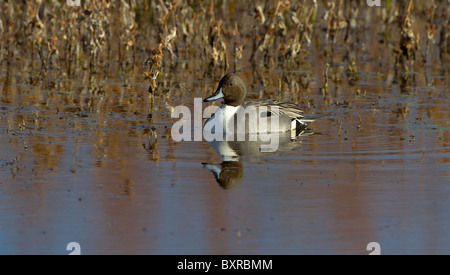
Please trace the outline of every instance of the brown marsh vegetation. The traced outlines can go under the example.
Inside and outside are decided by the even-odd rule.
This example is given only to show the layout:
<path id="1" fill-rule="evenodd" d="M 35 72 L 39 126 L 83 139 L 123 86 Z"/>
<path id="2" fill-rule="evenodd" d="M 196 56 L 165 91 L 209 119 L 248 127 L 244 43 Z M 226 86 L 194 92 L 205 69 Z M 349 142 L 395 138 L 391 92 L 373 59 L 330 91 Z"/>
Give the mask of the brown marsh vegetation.
<path id="1" fill-rule="evenodd" d="M 231 69 L 238 70 L 250 65 L 258 76 L 254 79 L 265 85 L 267 76 L 259 71 L 275 70 L 288 71 L 301 65 L 310 52 L 319 50 L 326 56 L 343 56 L 347 69 L 347 78 L 356 78 L 358 61 L 352 52 L 367 43 L 365 36 L 372 36 L 372 47 L 386 48 L 384 59 L 393 60 L 400 78 L 404 72 L 412 72 L 427 62 L 427 58 L 434 62 L 445 64 L 450 51 L 449 8 L 448 1 L 438 0 L 423 2 L 386 0 L 381 7 L 369 7 L 365 1 L 359 0 L 348 1 L 338 0 L 323 1 L 315 0 L 284 1 L 280 0 L 242 1 L 225 0 L 221 1 L 203 0 L 188 1 L 138 0 L 84 0 L 81 7 L 71 7 L 63 0 L 13 1 L 5 0 L 0 4 L 1 66 L 11 72 L 15 67 L 28 72 L 26 79 L 33 84 L 38 85 L 56 78 L 74 78 L 86 70 L 91 74 L 109 74 L 120 71 L 140 70 L 153 86 L 167 78 L 173 68 L 188 65 L 179 63 L 183 60 L 197 60 L 189 65 L 189 70 L 198 70 L 210 75 L 219 75 Z"/>

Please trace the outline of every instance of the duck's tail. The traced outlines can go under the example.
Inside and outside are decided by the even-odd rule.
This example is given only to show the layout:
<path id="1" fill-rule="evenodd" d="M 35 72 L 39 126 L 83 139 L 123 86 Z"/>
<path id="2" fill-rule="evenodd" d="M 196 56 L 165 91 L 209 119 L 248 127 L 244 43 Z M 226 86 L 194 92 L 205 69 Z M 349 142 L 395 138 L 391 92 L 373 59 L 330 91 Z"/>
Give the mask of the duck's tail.
<path id="1" fill-rule="evenodd" d="M 303 119 L 297 119 L 297 123 L 298 121 L 301 125 L 306 126 L 307 126 L 308 123 L 311 123 L 315 121 L 315 119 L 307 119 L 301 118 Z"/>
<path id="2" fill-rule="evenodd" d="M 306 115 L 301 118 L 297 119 L 298 122 L 305 126 L 309 123 L 311 123 L 320 118 L 327 116 L 332 113 L 325 113 L 327 114 L 319 115 Z"/>

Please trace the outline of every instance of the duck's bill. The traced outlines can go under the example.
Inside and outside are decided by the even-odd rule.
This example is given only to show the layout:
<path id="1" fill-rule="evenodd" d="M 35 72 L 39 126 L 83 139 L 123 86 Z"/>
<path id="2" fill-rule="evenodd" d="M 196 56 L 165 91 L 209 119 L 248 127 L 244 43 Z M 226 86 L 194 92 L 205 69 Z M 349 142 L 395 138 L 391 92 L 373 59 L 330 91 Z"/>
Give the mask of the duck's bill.
<path id="1" fill-rule="evenodd" d="M 224 96 L 222 90 L 222 88 L 219 89 L 211 96 L 205 99 L 204 98 L 204 102 L 209 102 L 214 101 L 220 99 L 222 99 Z"/>

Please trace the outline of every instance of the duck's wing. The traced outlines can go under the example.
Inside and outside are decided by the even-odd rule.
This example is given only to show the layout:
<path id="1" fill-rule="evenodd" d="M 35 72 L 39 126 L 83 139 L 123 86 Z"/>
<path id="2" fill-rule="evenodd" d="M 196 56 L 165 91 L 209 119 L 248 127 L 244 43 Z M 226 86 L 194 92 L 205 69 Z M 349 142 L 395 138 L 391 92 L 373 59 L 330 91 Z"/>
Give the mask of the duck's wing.
<path id="1" fill-rule="evenodd" d="M 292 120 L 296 119 L 300 119 L 303 118 L 303 111 L 296 105 L 292 103 L 284 102 L 280 102 L 275 100 L 267 99 L 262 100 L 260 99 L 256 99 L 254 100 L 250 100 L 246 101 L 242 104 L 244 108 L 248 106 L 254 106 L 256 107 L 261 106 L 268 107 L 268 112 L 270 112 L 269 116 L 273 114 L 278 115 L 284 114 L 291 118 Z M 278 111 L 272 108 L 270 107 L 278 107 Z"/>

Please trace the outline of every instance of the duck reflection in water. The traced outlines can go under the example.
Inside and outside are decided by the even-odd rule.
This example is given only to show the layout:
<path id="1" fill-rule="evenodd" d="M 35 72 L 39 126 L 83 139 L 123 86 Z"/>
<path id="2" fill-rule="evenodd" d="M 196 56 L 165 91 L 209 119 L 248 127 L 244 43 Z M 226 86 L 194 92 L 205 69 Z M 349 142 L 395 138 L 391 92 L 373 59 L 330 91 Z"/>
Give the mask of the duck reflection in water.
<path id="1" fill-rule="evenodd" d="M 278 155 L 284 152 L 294 150 L 301 144 L 301 140 L 298 139 L 294 140 L 291 139 L 291 133 L 279 133 L 279 146 L 278 151 L 273 153 L 265 152 L 261 152 L 261 145 L 270 143 L 266 141 L 262 141 L 258 134 L 257 141 L 213 141 L 209 143 L 222 158 L 222 163 L 218 164 L 202 163 L 206 169 L 212 172 L 218 184 L 224 189 L 230 189 L 236 186 L 244 178 L 244 167 L 241 161 L 241 157 L 269 156 Z M 305 136 L 315 134 L 310 130 L 306 128 L 298 133 L 297 137 Z"/>
<path id="2" fill-rule="evenodd" d="M 224 161 L 220 164 L 213 164 L 203 163 L 204 166 L 213 173 L 218 184 L 224 189 L 230 189 L 237 185 L 242 179 L 244 175 L 244 171 L 243 166 L 241 161 L 237 160 L 238 161 Z"/>

